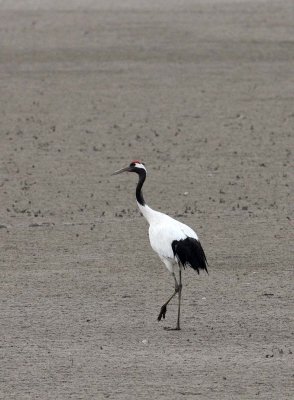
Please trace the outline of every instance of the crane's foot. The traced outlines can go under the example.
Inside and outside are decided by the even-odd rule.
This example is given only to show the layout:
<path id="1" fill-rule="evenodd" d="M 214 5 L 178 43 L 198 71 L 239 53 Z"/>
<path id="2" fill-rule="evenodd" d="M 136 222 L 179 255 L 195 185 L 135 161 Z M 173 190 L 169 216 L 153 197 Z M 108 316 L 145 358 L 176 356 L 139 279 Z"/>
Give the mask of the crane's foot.
<path id="1" fill-rule="evenodd" d="M 159 322 L 162 318 L 165 319 L 165 315 L 167 310 L 166 304 L 164 304 L 161 308 L 160 312 L 157 319 L 158 319 Z"/>
<path id="2" fill-rule="evenodd" d="M 172 328 L 170 327 L 164 327 L 164 330 L 171 331 L 177 331 L 182 329 L 179 327 Z"/>

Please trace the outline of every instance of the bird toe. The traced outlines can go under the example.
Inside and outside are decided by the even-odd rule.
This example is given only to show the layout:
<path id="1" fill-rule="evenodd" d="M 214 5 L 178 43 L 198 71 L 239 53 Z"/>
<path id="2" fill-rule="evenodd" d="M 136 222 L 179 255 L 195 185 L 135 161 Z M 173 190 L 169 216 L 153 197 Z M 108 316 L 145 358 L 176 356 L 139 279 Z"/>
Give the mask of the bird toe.
<path id="1" fill-rule="evenodd" d="M 158 320 L 159 322 L 162 318 L 165 319 L 166 309 L 167 311 L 166 305 L 163 305 L 161 308 L 160 312 L 158 316 Z"/>

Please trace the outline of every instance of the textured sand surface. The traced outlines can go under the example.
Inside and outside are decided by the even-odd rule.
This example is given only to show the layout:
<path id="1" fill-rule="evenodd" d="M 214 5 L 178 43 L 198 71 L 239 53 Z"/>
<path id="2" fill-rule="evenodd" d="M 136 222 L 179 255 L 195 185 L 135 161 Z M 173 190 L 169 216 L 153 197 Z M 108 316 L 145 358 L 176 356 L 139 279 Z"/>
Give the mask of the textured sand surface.
<path id="1" fill-rule="evenodd" d="M 113 1 L 1 1 L 0 6 L 0 85 L 1 141 L 0 178 L 1 200 L 0 217 L 1 329 L 0 399 L 205 399 L 209 400 L 256 399 L 293 399 L 293 224 L 293 169 L 294 87 L 294 13 L 292 1 Z M 165 321 L 158 323 L 156 318 L 162 304 L 173 291 L 173 280 L 149 245 L 147 222 L 138 214 L 134 194 L 136 177 L 130 175 L 110 177 L 111 172 L 128 164 L 132 158 L 141 158 L 147 165 L 149 175 L 143 190 L 150 207 L 164 211 L 196 229 L 208 257 L 210 275 L 184 272 L 182 331 L 165 331 L 162 327 L 176 325 L 177 301 L 169 305 Z"/>

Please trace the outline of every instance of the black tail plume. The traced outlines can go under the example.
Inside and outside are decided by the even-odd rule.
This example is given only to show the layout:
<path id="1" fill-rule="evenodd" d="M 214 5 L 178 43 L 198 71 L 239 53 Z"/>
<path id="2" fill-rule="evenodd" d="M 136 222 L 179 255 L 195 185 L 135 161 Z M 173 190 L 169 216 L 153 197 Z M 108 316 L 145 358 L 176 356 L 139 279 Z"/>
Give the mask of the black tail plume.
<path id="1" fill-rule="evenodd" d="M 199 275 L 199 269 L 205 270 L 208 274 L 207 265 L 208 265 L 207 261 L 206 256 L 200 242 L 194 238 L 186 237 L 188 238 L 177 241 L 178 240 L 172 241 L 172 247 L 174 255 L 178 258 L 179 262 L 183 265 L 183 267 L 189 266 L 198 272 Z"/>

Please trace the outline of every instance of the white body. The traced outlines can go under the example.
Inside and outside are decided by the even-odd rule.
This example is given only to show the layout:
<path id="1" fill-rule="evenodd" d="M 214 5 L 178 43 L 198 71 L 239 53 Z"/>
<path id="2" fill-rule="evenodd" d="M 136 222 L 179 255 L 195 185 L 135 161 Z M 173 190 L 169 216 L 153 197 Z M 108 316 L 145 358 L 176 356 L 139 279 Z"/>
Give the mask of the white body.
<path id="1" fill-rule="evenodd" d="M 149 238 L 152 249 L 157 253 L 166 266 L 170 273 L 174 273 L 174 267 L 178 265 L 178 260 L 175 258 L 172 247 L 172 241 L 184 239 L 190 237 L 199 240 L 197 234 L 188 226 L 174 219 L 167 215 L 152 209 L 146 205 L 143 206 L 137 202 L 139 208 L 143 215 L 149 223 Z"/>

